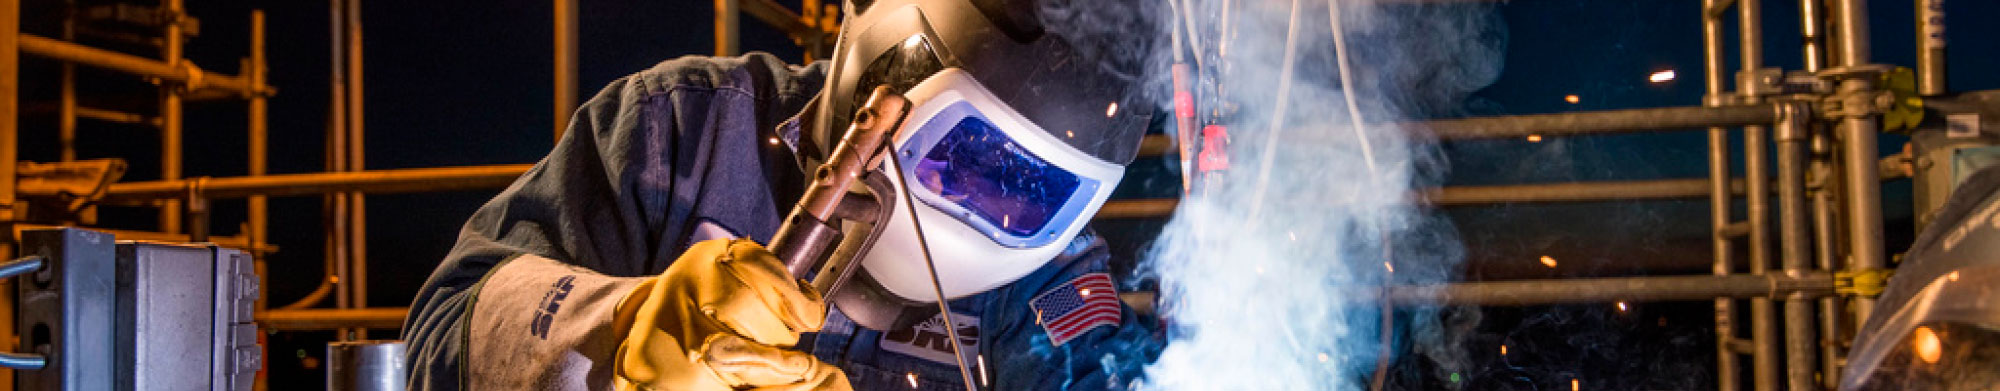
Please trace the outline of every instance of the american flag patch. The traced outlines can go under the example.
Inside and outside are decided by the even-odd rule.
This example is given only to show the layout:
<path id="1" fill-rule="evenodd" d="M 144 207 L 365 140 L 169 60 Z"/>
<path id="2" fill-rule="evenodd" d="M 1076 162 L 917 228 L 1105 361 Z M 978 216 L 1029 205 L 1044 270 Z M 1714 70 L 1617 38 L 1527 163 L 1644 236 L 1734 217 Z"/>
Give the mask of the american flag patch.
<path id="1" fill-rule="evenodd" d="M 1051 339 L 1051 343 L 1058 346 L 1099 326 L 1118 326 L 1121 321 L 1121 307 L 1110 277 L 1105 273 L 1088 273 L 1056 286 L 1034 298 L 1030 303 L 1038 324 L 1042 325 Z"/>

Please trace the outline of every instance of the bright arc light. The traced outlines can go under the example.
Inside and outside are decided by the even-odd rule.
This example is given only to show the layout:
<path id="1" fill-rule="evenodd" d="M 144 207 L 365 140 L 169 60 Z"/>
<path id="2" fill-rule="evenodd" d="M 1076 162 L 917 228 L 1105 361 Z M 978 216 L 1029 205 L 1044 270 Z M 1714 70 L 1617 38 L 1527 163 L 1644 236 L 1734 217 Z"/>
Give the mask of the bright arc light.
<path id="1" fill-rule="evenodd" d="M 1676 79 L 1676 72 L 1670 69 L 1656 72 L 1649 75 L 1649 81 L 1653 83 L 1662 83 Z"/>

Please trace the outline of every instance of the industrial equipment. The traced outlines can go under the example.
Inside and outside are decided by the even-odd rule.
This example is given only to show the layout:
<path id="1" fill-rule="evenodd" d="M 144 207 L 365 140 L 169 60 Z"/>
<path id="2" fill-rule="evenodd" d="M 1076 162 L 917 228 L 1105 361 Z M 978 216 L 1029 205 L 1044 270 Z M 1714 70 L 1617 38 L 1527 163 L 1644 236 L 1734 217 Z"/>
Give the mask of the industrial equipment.
<path id="1" fill-rule="evenodd" d="M 73 228 L 27 230 L 21 234 L 24 258 L 6 264 L 4 276 L 14 276 L 21 301 L 17 315 L 18 330 L 27 330 L 21 344 L 32 355 L 10 355 L 4 364 L 17 370 L 16 390 L 249 390 L 263 358 L 256 327 L 251 321 L 258 285 L 249 256 L 240 251 L 207 244 L 116 241 L 112 234 Z"/>

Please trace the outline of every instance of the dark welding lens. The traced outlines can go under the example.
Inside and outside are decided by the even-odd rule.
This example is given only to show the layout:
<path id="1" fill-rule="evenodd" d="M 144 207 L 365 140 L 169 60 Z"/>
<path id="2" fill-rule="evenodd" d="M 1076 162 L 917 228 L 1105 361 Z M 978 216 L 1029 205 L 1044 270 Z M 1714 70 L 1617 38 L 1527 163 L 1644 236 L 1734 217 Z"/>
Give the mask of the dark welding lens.
<path id="1" fill-rule="evenodd" d="M 1019 238 L 1034 235 L 1050 223 L 1074 194 L 1080 183 L 1079 177 L 1038 157 L 1010 139 L 990 122 L 976 116 L 969 116 L 960 120 L 916 163 L 912 173 L 916 181 L 943 200 L 957 205 L 1001 231 Z"/>

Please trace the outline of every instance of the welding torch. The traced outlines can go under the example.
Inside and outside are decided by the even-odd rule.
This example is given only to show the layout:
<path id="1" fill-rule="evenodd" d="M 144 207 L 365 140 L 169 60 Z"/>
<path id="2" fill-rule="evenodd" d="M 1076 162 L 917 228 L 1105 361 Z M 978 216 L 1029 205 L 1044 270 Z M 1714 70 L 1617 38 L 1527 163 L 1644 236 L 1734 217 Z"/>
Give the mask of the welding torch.
<path id="1" fill-rule="evenodd" d="M 811 182 L 772 239 L 769 248 L 786 266 L 794 278 L 812 277 L 810 287 L 822 297 L 829 297 L 853 272 L 854 255 L 830 256 L 843 239 L 842 224 L 848 221 L 872 224 L 883 220 L 885 210 L 874 196 L 851 192 L 858 181 L 876 195 L 892 195 L 893 185 L 876 173 L 892 149 L 892 139 L 908 111 L 908 100 L 884 86 L 877 86 L 865 101 L 825 162 L 813 171 Z M 856 238 L 867 241 L 873 238 Z"/>

